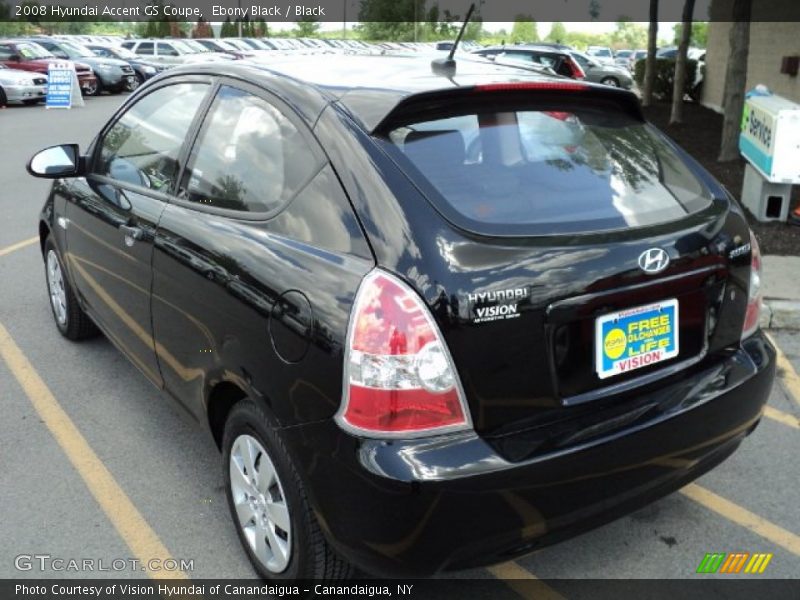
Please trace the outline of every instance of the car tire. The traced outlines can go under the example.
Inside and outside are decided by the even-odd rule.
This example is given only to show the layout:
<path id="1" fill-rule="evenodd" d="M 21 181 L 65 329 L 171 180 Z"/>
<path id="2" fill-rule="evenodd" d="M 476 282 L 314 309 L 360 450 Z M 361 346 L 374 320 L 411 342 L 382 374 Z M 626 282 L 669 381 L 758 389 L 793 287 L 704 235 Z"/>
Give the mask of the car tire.
<path id="1" fill-rule="evenodd" d="M 81 308 L 66 276 L 61 258 L 51 236 L 48 236 L 45 242 L 44 251 L 46 281 L 51 310 L 58 330 L 65 338 L 75 341 L 95 336 L 100 333 L 93 321 Z"/>
<path id="2" fill-rule="evenodd" d="M 81 88 L 82 96 L 96 96 L 100 94 L 100 85 L 98 81 L 93 84 L 87 84 L 86 88 Z"/>
<path id="3" fill-rule="evenodd" d="M 291 458 L 272 421 L 260 406 L 247 398 L 239 402 L 232 408 L 226 421 L 223 436 L 223 467 L 228 505 L 240 540 L 251 562 L 261 577 L 267 580 L 323 579 L 327 580 L 346 579 L 353 575 L 354 569 L 332 549 L 322 533 L 309 503 L 305 489 Z M 253 470 L 248 473 L 248 457 Z M 285 523 L 289 524 L 288 530 L 281 526 Z"/>
<path id="4" fill-rule="evenodd" d="M 601 79 L 600 83 L 606 85 L 614 87 L 620 87 L 620 83 L 618 79 L 614 77 L 606 77 L 602 79 Z"/>
<path id="5" fill-rule="evenodd" d="M 136 73 L 136 78 L 138 82 L 138 85 L 140 85 L 144 84 L 146 80 L 143 74 L 139 72 Z"/>
<path id="6" fill-rule="evenodd" d="M 2 87 L 0 87 L 0 107 L 5 107 L 7 104 L 7 97 Z"/>

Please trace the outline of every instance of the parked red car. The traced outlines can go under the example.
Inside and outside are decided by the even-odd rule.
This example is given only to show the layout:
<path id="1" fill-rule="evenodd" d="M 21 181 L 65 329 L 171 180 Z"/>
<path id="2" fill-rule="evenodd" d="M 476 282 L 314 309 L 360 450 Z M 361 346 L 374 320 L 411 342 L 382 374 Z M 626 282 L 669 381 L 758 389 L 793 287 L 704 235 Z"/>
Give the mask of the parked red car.
<path id="1" fill-rule="evenodd" d="M 47 74 L 49 64 L 60 61 L 49 52 L 37 44 L 28 42 L 9 40 L 0 40 L 0 63 L 10 68 Z M 97 79 L 89 65 L 78 62 L 74 62 L 81 91 L 85 95 L 91 95 L 97 92 Z"/>

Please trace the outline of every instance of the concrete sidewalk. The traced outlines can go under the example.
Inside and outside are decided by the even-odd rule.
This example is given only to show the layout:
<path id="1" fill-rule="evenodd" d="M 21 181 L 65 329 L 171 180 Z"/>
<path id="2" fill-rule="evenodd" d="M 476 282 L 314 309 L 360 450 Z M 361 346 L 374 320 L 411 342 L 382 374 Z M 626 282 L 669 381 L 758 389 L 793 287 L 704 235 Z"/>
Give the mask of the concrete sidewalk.
<path id="1" fill-rule="evenodd" d="M 765 255 L 763 259 L 763 296 L 764 300 L 761 315 L 761 327 L 767 329 L 789 329 L 800 330 L 800 257 L 794 256 L 787 256 Z"/>

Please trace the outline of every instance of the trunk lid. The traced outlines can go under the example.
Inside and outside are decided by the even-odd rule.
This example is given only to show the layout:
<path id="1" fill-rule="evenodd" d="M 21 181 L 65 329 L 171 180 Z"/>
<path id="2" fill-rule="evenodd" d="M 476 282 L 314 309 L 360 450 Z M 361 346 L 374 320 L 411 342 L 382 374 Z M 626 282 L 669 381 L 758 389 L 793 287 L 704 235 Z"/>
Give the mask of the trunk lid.
<path id="1" fill-rule="evenodd" d="M 636 421 L 654 408 L 647 401 L 648 391 L 730 353 L 738 345 L 746 308 L 749 273 L 749 232 L 737 206 L 696 163 L 645 122 L 630 94 L 571 83 L 556 86 L 489 85 L 484 96 L 478 88 L 406 101 L 375 130 L 377 141 L 451 227 L 436 240 L 438 265 L 429 265 L 428 277 L 443 290 L 428 300 L 446 339 L 466 393 L 476 431 L 496 444 L 511 461 L 607 433 Z M 602 365 L 604 356 L 614 368 Z"/>

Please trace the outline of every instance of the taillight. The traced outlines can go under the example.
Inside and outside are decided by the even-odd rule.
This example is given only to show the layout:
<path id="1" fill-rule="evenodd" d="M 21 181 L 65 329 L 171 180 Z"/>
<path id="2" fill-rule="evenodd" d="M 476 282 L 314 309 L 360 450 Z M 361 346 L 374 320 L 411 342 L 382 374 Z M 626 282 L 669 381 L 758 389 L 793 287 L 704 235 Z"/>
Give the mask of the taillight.
<path id="1" fill-rule="evenodd" d="M 580 65 L 571 57 L 567 57 L 567 63 L 569 67 L 571 74 L 572 79 L 585 79 L 585 73 Z"/>
<path id="2" fill-rule="evenodd" d="M 750 234 L 751 254 L 751 266 L 747 308 L 741 337 L 743 339 L 753 334 L 757 330 L 759 325 L 760 309 L 762 299 L 761 292 L 761 285 L 762 267 L 760 251 L 756 237 L 751 230 Z"/>
<path id="3" fill-rule="evenodd" d="M 338 423 L 346 430 L 372 437 L 412 437 L 466 428 L 471 425 L 457 373 L 446 345 L 426 306 L 415 292 L 396 278 L 379 270 L 373 270 L 361 283 L 352 312 L 345 358 L 345 369 L 342 407 L 336 417 Z"/>

